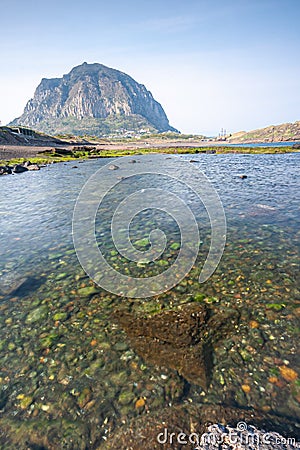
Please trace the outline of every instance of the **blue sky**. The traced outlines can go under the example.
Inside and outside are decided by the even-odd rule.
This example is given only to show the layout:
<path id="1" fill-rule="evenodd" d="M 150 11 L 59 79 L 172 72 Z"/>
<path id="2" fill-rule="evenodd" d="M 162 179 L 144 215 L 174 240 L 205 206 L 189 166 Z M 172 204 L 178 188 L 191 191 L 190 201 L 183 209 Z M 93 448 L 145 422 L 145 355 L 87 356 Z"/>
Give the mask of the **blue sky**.
<path id="1" fill-rule="evenodd" d="M 10 0 L 1 2 L 0 48 L 1 52 L 0 90 L 0 119 L 3 125 L 21 114 L 24 107 L 42 78 L 60 77 L 82 62 L 98 62 L 125 72 L 147 87 L 164 108 L 172 125 L 183 132 L 216 135 L 222 127 L 230 132 L 253 129 L 269 125 L 300 120 L 300 26 L 300 0 L 195 0 L 111 1 L 93 0 L 79 1 L 62 0 L 42 1 Z"/>

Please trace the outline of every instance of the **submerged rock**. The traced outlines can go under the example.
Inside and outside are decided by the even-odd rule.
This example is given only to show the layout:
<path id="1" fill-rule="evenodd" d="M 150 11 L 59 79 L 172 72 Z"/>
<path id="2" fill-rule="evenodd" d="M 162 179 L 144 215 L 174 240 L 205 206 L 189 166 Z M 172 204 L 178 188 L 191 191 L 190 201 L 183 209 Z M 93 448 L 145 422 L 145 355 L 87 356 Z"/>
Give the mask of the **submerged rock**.
<path id="1" fill-rule="evenodd" d="M 1 284 L 1 292 L 5 295 L 14 295 L 28 280 L 28 279 L 24 277 L 19 279 L 12 273 L 10 273 L 2 277 Z"/>
<path id="2" fill-rule="evenodd" d="M 263 414 L 254 410 L 244 410 L 236 408 L 224 407 L 220 405 L 207 405 L 197 406 L 190 404 L 184 404 L 161 409 L 155 413 L 150 413 L 117 428 L 97 450 L 107 450 L 118 448 L 136 450 L 149 450 L 168 449 L 177 450 L 183 449 L 190 450 L 223 450 L 227 449 L 238 450 L 249 450 L 255 448 L 266 450 L 293 450 L 299 447 L 295 445 L 284 445 L 286 438 L 299 438 L 299 431 L 293 422 L 287 419 L 269 414 Z M 261 446 L 251 445 L 251 438 L 248 446 L 237 447 L 233 442 L 230 447 L 229 437 L 230 433 L 242 432 L 241 427 L 250 435 L 256 433 L 261 437 Z M 214 432 L 220 438 L 215 447 L 205 443 L 204 438 L 201 444 L 201 438 L 204 433 L 208 434 Z M 262 444 L 264 435 L 270 442 L 267 447 Z M 276 444 L 275 437 L 282 438 L 282 444 Z M 220 440 L 222 432 L 224 441 Z"/>
<path id="3" fill-rule="evenodd" d="M 48 314 L 49 309 L 47 305 L 42 305 L 37 308 L 32 310 L 27 316 L 26 319 L 26 323 L 29 324 L 38 322 L 46 318 Z"/>
<path id="4" fill-rule="evenodd" d="M 37 289 L 44 281 L 44 277 L 40 276 L 41 277 L 22 277 L 18 278 L 18 276 L 13 271 L 1 277 L 0 293 L 6 296 L 22 296 L 27 295 L 31 293 Z"/>
<path id="5" fill-rule="evenodd" d="M 192 303 L 185 305 L 179 309 L 161 312 L 148 317 L 138 317 L 130 313 L 118 310 L 115 314 L 115 318 L 125 331 L 130 339 L 131 344 L 135 351 L 147 362 L 162 367 L 166 367 L 176 370 L 189 382 L 201 386 L 205 391 L 208 387 L 211 379 L 213 366 L 213 347 L 231 331 L 238 315 L 233 313 L 216 315 L 211 317 L 211 311 L 205 306 Z"/>
<path id="6" fill-rule="evenodd" d="M 111 170 L 118 170 L 119 168 L 119 166 L 113 164 L 109 166 L 108 169 Z"/>
<path id="7" fill-rule="evenodd" d="M 79 287 L 78 291 L 77 291 L 80 296 L 84 297 L 88 297 L 97 293 L 99 293 L 99 289 L 98 289 L 94 286 L 88 286 L 80 288 Z"/>

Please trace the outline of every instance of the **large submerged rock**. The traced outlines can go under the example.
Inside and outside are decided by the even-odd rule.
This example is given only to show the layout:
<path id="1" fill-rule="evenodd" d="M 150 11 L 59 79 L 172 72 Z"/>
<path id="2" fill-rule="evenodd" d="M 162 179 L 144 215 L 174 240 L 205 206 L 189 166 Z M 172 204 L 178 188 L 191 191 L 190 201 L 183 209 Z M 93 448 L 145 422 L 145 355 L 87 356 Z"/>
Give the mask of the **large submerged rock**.
<path id="1" fill-rule="evenodd" d="M 251 450 L 255 449 L 266 450 L 295 450 L 299 447 L 295 443 L 300 437 L 300 431 L 291 420 L 269 414 L 264 414 L 254 410 L 246 410 L 218 405 L 206 405 L 198 406 L 191 404 L 184 404 L 162 409 L 155 413 L 144 415 L 118 428 L 99 446 L 97 450 L 108 450 L 117 448 L 135 450 L 196 450 Z M 255 445 L 255 435 L 259 438 L 259 446 Z M 248 434 L 248 445 L 245 439 Z M 240 445 L 243 441 L 246 445 Z M 208 435 L 210 439 L 204 438 Z"/>
<path id="2" fill-rule="evenodd" d="M 206 390 L 210 383 L 213 366 L 213 347 L 235 329 L 234 325 L 237 321 L 238 311 L 231 311 L 226 314 L 212 315 L 210 310 L 205 306 L 192 303 L 184 305 L 176 310 L 165 311 L 149 317 L 138 317 L 128 312 L 120 310 L 115 313 L 115 318 L 128 335 L 131 345 L 144 360 L 152 364 L 177 370 L 188 382 L 199 385 Z"/>

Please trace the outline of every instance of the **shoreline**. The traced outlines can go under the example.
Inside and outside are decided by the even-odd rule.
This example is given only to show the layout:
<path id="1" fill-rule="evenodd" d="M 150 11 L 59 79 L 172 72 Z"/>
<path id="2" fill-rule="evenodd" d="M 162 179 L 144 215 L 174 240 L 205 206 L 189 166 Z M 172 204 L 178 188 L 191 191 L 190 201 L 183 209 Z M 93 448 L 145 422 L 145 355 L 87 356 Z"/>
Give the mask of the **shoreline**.
<path id="1" fill-rule="evenodd" d="M 36 171 L 50 164 L 75 161 L 73 162 L 102 158 L 116 158 L 124 156 L 131 156 L 147 154 L 187 154 L 191 155 L 202 154 L 213 154 L 217 155 L 234 154 L 276 154 L 299 153 L 299 146 L 270 146 L 244 147 L 225 145 L 227 146 L 197 146 L 185 144 L 184 146 L 172 145 L 164 143 L 160 143 L 155 146 L 147 147 L 134 145 L 111 143 L 91 145 L 82 144 L 78 145 L 61 145 L 56 147 L 16 146 L 13 145 L 0 147 L 0 175 L 20 174 L 29 171 Z"/>
<path id="2" fill-rule="evenodd" d="M 298 153 L 299 149 L 292 146 L 266 146 L 248 147 L 232 145 L 204 145 L 195 145 L 195 144 L 179 142 L 173 145 L 169 142 L 150 145 L 142 145 L 137 143 L 127 144 L 115 143 L 88 145 L 67 145 L 54 147 L 45 146 L 41 147 L 29 146 L 18 146 L 10 145 L 0 146 L 0 166 L 6 166 L 22 164 L 29 160 L 34 164 L 49 164 L 61 162 L 92 159 L 97 158 L 109 157 L 132 156 L 140 154 L 156 153 L 177 154 L 254 154 L 271 154 Z"/>

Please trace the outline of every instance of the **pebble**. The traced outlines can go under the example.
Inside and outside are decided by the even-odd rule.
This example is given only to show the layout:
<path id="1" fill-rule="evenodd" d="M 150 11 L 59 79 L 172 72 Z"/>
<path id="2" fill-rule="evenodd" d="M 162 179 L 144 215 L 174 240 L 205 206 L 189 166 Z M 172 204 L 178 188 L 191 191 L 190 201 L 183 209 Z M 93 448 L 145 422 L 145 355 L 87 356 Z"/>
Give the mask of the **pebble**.
<path id="1" fill-rule="evenodd" d="M 119 342 L 114 345 L 114 349 L 117 351 L 127 351 L 128 349 L 128 344 L 125 342 Z"/>
<path id="2" fill-rule="evenodd" d="M 33 397 L 29 396 L 24 396 L 20 399 L 20 401 L 21 399 L 20 404 L 21 409 L 26 409 L 31 405 L 33 401 Z"/>
<path id="3" fill-rule="evenodd" d="M 128 376 L 126 372 L 124 371 L 117 373 L 111 375 L 110 379 L 112 382 L 114 384 L 118 386 L 123 385 L 125 385 L 128 380 Z"/>
<path id="4" fill-rule="evenodd" d="M 242 389 L 246 394 L 250 393 L 251 389 L 251 387 L 249 385 L 245 384 L 242 385 Z"/>
<path id="5" fill-rule="evenodd" d="M 83 287 L 78 289 L 77 292 L 80 296 L 87 297 L 88 297 L 94 294 L 99 293 L 99 289 L 93 286 L 89 286 L 87 287 Z"/>
<path id="6" fill-rule="evenodd" d="M 135 397 L 134 393 L 129 391 L 123 391 L 119 396 L 118 400 L 121 405 L 125 406 L 133 402 L 133 401 Z"/>
<path id="7" fill-rule="evenodd" d="M 41 306 L 35 309 L 28 314 L 26 318 L 26 323 L 29 324 L 35 323 L 40 321 L 46 318 L 48 314 L 49 310 L 48 306 L 44 305 Z"/>
<path id="8" fill-rule="evenodd" d="M 279 368 L 281 376 L 287 381 L 290 382 L 295 381 L 298 377 L 298 375 L 296 371 L 286 366 L 280 366 Z"/>
<path id="9" fill-rule="evenodd" d="M 87 403 L 91 401 L 92 397 L 92 392 L 90 388 L 87 387 L 83 389 L 83 390 L 80 394 L 77 399 L 77 402 L 80 408 L 84 408 Z"/>
<path id="10" fill-rule="evenodd" d="M 53 320 L 56 321 L 63 321 L 67 319 L 68 315 L 68 314 L 64 312 L 59 312 L 61 313 L 57 313 L 53 315 Z"/>
<path id="11" fill-rule="evenodd" d="M 142 409 L 145 405 L 145 400 L 144 398 L 139 398 L 136 402 L 135 404 L 135 408 L 138 409 Z"/>

